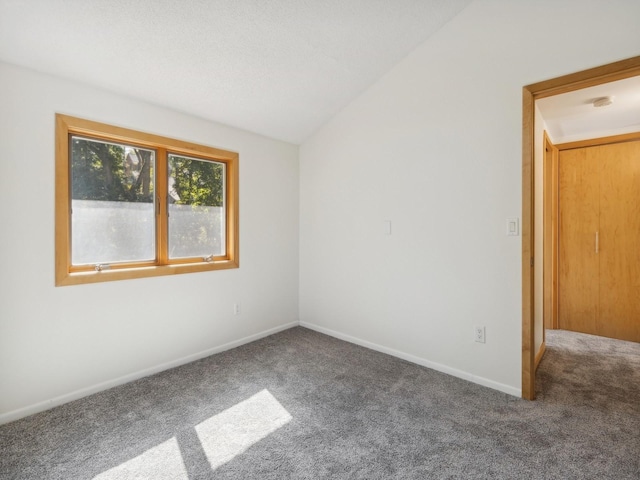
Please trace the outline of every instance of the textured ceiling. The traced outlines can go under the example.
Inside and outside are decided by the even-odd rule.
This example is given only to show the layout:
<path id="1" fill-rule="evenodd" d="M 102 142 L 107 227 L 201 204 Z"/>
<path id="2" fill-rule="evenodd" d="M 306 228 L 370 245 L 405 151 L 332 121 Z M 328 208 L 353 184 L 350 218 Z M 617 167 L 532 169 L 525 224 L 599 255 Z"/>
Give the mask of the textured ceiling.
<path id="1" fill-rule="evenodd" d="M 536 102 L 544 119 L 551 137 L 555 143 L 562 143 L 584 139 L 593 138 L 640 131 L 640 75 L 626 79 L 600 85 L 541 99 Z M 613 102 L 610 106 L 595 108 L 592 101 L 603 96 L 613 96 Z"/>
<path id="2" fill-rule="evenodd" d="M 0 0 L 0 60 L 87 83 L 209 119 L 294 143 L 302 141 L 465 7 L 472 0 Z"/>

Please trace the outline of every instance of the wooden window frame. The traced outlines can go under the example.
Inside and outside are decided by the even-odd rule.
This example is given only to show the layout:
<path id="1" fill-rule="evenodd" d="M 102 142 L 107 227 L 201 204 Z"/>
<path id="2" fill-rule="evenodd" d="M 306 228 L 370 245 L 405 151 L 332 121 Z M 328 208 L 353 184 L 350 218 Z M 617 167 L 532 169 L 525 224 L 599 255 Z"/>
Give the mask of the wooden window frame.
<path id="1" fill-rule="evenodd" d="M 239 157 L 238 153 L 165 137 L 60 114 L 56 114 L 55 221 L 55 286 L 62 286 L 178 274 L 237 268 L 239 267 L 239 193 L 238 189 L 239 167 Z M 92 266 L 72 266 L 71 261 L 71 238 L 70 139 L 74 135 L 156 150 L 156 188 L 154 194 L 159 204 L 159 211 L 156 215 L 156 260 L 148 262 L 124 263 L 112 264 L 110 268 L 98 271 Z M 198 159 L 209 160 L 225 164 L 225 212 L 226 252 L 224 256 L 214 257 L 209 261 L 200 258 L 168 259 L 167 172 L 168 153 L 188 156 Z"/>

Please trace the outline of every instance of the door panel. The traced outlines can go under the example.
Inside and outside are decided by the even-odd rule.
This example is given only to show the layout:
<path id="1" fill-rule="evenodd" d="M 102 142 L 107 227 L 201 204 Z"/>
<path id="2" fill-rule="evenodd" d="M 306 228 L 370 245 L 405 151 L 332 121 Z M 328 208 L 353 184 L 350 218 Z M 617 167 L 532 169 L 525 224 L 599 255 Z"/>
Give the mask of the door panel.
<path id="1" fill-rule="evenodd" d="M 599 318 L 596 330 L 598 335 L 640 342 L 640 141 L 590 147 L 588 155 L 600 160 L 601 167 L 600 184 L 600 251 L 599 255 L 600 269 L 600 295 Z"/>
<path id="2" fill-rule="evenodd" d="M 596 334 L 598 311 L 598 259 L 595 250 L 595 235 L 598 230 L 599 190 L 598 163 L 588 154 L 586 149 L 562 150 L 559 155 L 559 254 L 558 277 L 558 326 L 562 329 Z"/>

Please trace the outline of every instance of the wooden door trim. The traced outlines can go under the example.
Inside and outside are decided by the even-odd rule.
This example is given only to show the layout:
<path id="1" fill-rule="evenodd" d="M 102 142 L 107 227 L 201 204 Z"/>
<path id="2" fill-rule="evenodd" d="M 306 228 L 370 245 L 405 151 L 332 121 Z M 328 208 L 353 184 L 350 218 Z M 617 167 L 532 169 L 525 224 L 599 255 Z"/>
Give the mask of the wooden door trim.
<path id="1" fill-rule="evenodd" d="M 640 132 L 634 132 L 630 133 L 612 136 L 602 137 L 560 144 L 556 145 L 559 151 L 587 147 L 605 145 L 635 141 L 640 139 Z"/>
<path id="2" fill-rule="evenodd" d="M 534 95 L 536 100 L 547 97 L 582 89 L 589 87 L 624 79 L 640 75 L 640 56 L 638 56 L 616 62 L 547 80 L 523 87 Z"/>
<path id="3" fill-rule="evenodd" d="M 534 159 L 534 148 L 535 100 L 613 81 L 640 75 L 640 56 L 635 57 L 533 84 L 523 87 L 522 150 L 522 377 L 522 397 L 531 400 L 535 399 L 535 336 L 533 292 L 534 280 L 533 253 L 534 249 L 534 177 L 533 173 Z"/>
<path id="4" fill-rule="evenodd" d="M 538 367 L 543 357 L 546 350 L 546 345 L 545 341 L 543 341 L 537 354 L 536 353 L 535 362 L 535 369 L 537 370 Z"/>
<path id="5" fill-rule="evenodd" d="M 545 329 L 558 329 L 558 324 L 558 205 L 558 181 L 559 149 L 553 144 L 545 131 L 543 135 L 543 263 L 543 273 L 544 325 Z"/>

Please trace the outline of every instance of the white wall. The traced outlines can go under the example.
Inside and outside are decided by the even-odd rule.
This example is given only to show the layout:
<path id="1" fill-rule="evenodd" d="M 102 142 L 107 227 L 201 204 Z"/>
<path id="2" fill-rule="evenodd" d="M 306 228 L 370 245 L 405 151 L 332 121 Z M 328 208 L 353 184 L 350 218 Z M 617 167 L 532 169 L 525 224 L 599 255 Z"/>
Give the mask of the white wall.
<path id="1" fill-rule="evenodd" d="M 550 1 L 477 0 L 301 145 L 300 276 L 300 319 L 303 324 L 391 352 L 513 394 L 521 394 L 521 237 L 506 237 L 505 218 L 521 215 L 521 156 L 522 86 L 640 54 L 640 3 L 635 0 L 580 0 Z M 473 342 L 473 326 L 486 325 L 487 340 L 485 345 Z M 383 234 L 383 221 L 393 221 L 393 234 Z"/>
<path id="2" fill-rule="evenodd" d="M 298 245 L 299 186 L 298 147 L 206 121 L 99 90 L 0 63 L 0 367 L 0 423 L 41 410 L 58 403 L 219 349 L 250 337 L 273 331 L 298 321 Z M 57 112 L 240 152 L 240 269 L 54 288 L 54 116 Z M 233 316 L 234 302 L 241 302 L 241 315 Z"/>

